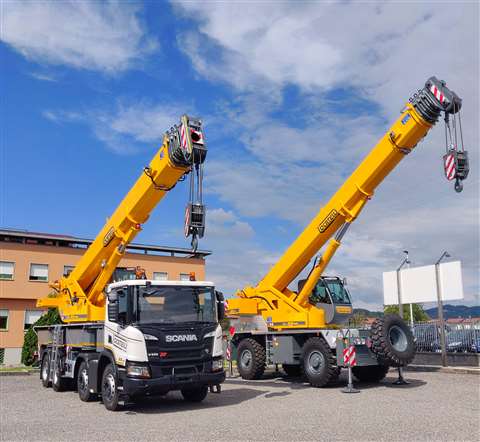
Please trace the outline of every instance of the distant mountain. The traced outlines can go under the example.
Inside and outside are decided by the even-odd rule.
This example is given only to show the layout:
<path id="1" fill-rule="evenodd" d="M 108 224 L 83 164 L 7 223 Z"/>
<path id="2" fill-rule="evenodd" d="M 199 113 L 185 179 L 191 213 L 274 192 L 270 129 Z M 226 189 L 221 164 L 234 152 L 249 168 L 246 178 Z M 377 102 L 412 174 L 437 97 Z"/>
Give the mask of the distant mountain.
<path id="1" fill-rule="evenodd" d="M 443 306 L 444 317 L 445 319 L 460 318 L 480 317 L 480 306 L 474 306 L 472 307 L 460 305 L 450 305 L 448 304 Z M 438 317 L 438 310 L 435 306 L 435 308 L 426 309 L 425 312 L 430 318 L 434 319 Z"/>
<path id="2" fill-rule="evenodd" d="M 354 314 L 358 314 L 357 313 L 367 317 L 378 317 L 383 316 L 383 312 L 371 311 L 361 308 L 354 308 L 353 311 Z"/>
<path id="3" fill-rule="evenodd" d="M 460 305 L 452 305 L 448 304 L 443 306 L 444 316 L 445 319 L 460 318 L 480 317 L 480 306 L 474 306 L 472 307 Z M 383 312 L 374 311 L 370 311 L 366 309 L 360 308 L 355 308 L 353 313 L 358 313 L 363 315 L 367 317 L 378 317 L 383 315 Z M 435 319 L 438 317 L 438 311 L 436 307 L 434 308 L 426 309 L 425 312 L 430 318 Z"/>

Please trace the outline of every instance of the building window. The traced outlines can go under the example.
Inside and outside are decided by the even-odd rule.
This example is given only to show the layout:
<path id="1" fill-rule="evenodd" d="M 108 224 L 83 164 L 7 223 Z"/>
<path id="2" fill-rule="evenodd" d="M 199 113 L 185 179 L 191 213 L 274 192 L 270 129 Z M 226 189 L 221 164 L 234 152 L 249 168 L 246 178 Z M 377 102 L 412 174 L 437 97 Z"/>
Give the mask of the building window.
<path id="1" fill-rule="evenodd" d="M 32 281 L 43 281 L 47 282 L 48 280 L 48 265 L 46 264 L 31 264 L 30 267 L 30 271 L 29 280 Z"/>
<path id="2" fill-rule="evenodd" d="M 180 281 L 190 281 L 190 274 L 188 273 L 180 273 Z"/>
<path id="3" fill-rule="evenodd" d="M 0 261 L 0 280 L 13 280 L 14 272 L 14 262 Z"/>
<path id="4" fill-rule="evenodd" d="M 5 350 L 4 348 L 0 348 L 0 365 L 4 363 Z"/>
<path id="5" fill-rule="evenodd" d="M 0 309 L 0 330 L 7 330 L 8 328 L 8 319 L 9 311 L 5 309 Z"/>
<path id="6" fill-rule="evenodd" d="M 25 313 L 24 330 L 28 330 L 42 315 L 44 311 L 38 310 L 26 310 Z"/>
<path id="7" fill-rule="evenodd" d="M 153 272 L 153 280 L 168 280 L 168 273 L 166 272 Z"/>
<path id="8" fill-rule="evenodd" d="M 63 276 L 68 276 L 75 267 L 75 266 L 68 265 L 64 265 L 64 269 Z"/>

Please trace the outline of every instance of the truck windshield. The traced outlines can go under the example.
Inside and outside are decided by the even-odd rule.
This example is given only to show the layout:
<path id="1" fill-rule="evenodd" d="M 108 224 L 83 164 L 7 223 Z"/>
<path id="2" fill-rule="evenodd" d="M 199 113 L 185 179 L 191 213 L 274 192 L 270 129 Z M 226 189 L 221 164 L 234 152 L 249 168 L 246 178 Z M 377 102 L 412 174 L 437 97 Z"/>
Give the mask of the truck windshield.
<path id="1" fill-rule="evenodd" d="M 341 281 L 337 279 L 324 279 L 324 281 L 327 284 L 334 304 L 351 304 L 348 292 Z"/>
<path id="2" fill-rule="evenodd" d="M 149 287 L 140 287 L 137 292 L 133 315 L 137 323 L 208 322 L 216 322 L 215 296 L 213 287 L 171 286 L 151 286 Z"/>

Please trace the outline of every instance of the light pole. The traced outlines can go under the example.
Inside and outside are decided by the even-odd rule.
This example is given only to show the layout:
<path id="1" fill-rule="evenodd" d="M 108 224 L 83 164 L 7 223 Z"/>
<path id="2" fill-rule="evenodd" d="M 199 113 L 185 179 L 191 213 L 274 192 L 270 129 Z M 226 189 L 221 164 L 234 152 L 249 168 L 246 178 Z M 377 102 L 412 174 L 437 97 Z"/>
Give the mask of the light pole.
<path id="1" fill-rule="evenodd" d="M 436 287 L 437 293 L 437 299 L 438 317 L 440 325 L 441 352 L 442 366 L 446 367 L 447 365 L 446 343 L 445 334 L 445 326 L 443 313 L 443 309 L 442 292 L 440 274 L 440 262 L 445 258 L 449 258 L 450 254 L 445 250 L 435 264 Z"/>
<path id="2" fill-rule="evenodd" d="M 397 290 L 399 309 L 399 315 L 403 320 L 403 306 L 402 302 L 401 283 L 401 277 L 400 273 L 402 268 L 405 264 L 410 264 L 409 255 L 408 250 L 404 250 L 405 257 L 399 266 L 396 271 L 397 285 Z M 409 384 L 403 377 L 403 369 L 399 365 L 398 370 L 398 379 L 392 385 L 405 385 Z"/>
<path id="3" fill-rule="evenodd" d="M 409 254 L 408 250 L 404 250 L 405 257 L 396 271 L 397 285 L 397 292 L 399 308 L 399 314 L 402 319 L 403 319 L 403 307 L 401 293 L 401 281 L 400 272 L 402 268 L 405 264 L 410 264 L 409 255 Z"/>

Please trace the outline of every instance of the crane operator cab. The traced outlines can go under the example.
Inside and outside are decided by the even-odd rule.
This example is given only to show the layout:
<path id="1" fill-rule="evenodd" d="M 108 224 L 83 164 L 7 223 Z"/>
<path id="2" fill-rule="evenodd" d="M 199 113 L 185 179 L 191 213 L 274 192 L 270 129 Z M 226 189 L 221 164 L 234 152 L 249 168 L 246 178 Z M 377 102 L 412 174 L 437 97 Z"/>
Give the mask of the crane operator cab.
<path id="1" fill-rule="evenodd" d="M 309 297 L 309 302 L 316 307 L 325 311 L 325 323 L 343 324 L 349 320 L 353 312 L 351 300 L 350 296 L 344 282 L 339 277 L 330 277 L 326 276 L 320 278 L 314 287 Z M 307 280 L 300 280 L 298 284 L 299 293 Z"/>

